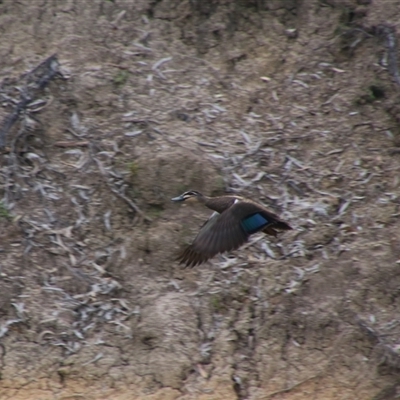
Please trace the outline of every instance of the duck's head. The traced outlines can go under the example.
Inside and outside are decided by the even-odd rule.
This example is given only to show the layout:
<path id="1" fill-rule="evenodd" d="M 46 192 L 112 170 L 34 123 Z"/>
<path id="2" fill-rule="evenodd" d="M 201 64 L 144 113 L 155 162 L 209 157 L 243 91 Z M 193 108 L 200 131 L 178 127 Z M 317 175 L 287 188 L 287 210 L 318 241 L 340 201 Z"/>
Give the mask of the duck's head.
<path id="1" fill-rule="evenodd" d="M 190 190 L 183 193 L 180 196 L 172 198 L 171 201 L 176 202 L 181 202 L 185 201 L 189 199 L 194 199 L 200 201 L 205 197 L 199 192 L 194 190 Z"/>

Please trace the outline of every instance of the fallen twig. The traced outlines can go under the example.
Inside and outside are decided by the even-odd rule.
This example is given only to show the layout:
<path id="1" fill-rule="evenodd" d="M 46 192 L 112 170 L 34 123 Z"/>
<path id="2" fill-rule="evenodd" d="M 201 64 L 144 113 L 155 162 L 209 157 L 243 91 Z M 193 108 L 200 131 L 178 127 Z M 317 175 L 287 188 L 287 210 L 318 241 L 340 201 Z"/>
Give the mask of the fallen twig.
<path id="1" fill-rule="evenodd" d="M 286 388 L 278 390 L 274 392 L 268 394 L 263 398 L 268 399 L 269 399 L 274 397 L 280 394 L 291 392 L 294 389 L 309 381 L 314 379 L 320 376 L 321 375 L 321 371 L 320 373 L 314 375 L 301 381 L 294 384 Z"/>
<path id="2" fill-rule="evenodd" d="M 59 147 L 65 148 L 74 147 L 86 147 L 89 145 L 89 141 L 71 142 L 64 141 L 54 142 L 54 146 Z"/>
<path id="3" fill-rule="evenodd" d="M 108 182 L 107 177 L 107 172 L 101 162 L 93 155 L 91 150 L 91 157 L 95 162 L 100 172 L 103 177 L 105 182 L 109 188 L 115 195 L 123 200 L 138 214 L 145 220 L 147 221 L 151 221 L 151 218 L 147 217 L 134 202 L 122 193 L 121 193 Z"/>
<path id="4" fill-rule="evenodd" d="M 8 132 L 18 119 L 19 116 L 35 98 L 38 92 L 42 90 L 58 72 L 59 64 L 56 55 L 52 55 L 45 60 L 31 71 L 24 75 L 23 75 L 21 79 L 26 81 L 25 86 L 22 88 L 19 101 L 14 108 L 14 109 L 2 122 L 0 130 L 0 148 L 5 148 L 6 139 Z"/>
<path id="5" fill-rule="evenodd" d="M 400 76 L 397 59 L 397 41 L 394 27 L 385 25 L 380 25 L 378 28 L 378 32 L 381 33 L 385 40 L 388 53 L 388 69 L 394 78 L 397 84 L 400 85 Z"/>

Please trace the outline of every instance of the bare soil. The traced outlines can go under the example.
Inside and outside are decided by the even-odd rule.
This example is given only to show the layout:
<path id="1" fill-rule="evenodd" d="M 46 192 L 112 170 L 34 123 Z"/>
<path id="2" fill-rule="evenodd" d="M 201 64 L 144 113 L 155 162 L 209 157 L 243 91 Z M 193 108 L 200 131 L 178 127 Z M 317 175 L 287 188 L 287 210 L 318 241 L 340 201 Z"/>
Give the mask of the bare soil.
<path id="1" fill-rule="evenodd" d="M 399 3 L 391 0 L 141 1 L 14 1 L 0 1 L 0 57 L 1 95 L 0 122 L 14 113 L 35 67 L 56 52 L 60 73 L 22 109 L 7 136 L 0 163 L 0 399 L 82 399 L 211 400 L 396 399 L 399 393 L 400 343 L 400 126 L 398 56 Z M 199 268 L 183 269 L 173 261 L 179 249 L 191 241 L 209 213 L 201 208 L 170 203 L 170 198 L 190 188 L 209 194 L 239 193 L 264 203 L 291 223 L 295 229 L 273 240 L 260 235 L 238 251 L 217 257 Z"/>

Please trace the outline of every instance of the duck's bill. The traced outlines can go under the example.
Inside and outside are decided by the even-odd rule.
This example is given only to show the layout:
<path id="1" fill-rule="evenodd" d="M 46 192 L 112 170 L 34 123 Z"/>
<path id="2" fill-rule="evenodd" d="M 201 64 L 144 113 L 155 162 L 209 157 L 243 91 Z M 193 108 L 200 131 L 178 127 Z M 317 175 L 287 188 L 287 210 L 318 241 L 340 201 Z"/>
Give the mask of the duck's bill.
<path id="1" fill-rule="evenodd" d="M 171 201 L 176 202 L 181 202 L 185 200 L 186 199 L 182 196 L 177 196 L 179 197 L 175 197 L 171 199 Z"/>

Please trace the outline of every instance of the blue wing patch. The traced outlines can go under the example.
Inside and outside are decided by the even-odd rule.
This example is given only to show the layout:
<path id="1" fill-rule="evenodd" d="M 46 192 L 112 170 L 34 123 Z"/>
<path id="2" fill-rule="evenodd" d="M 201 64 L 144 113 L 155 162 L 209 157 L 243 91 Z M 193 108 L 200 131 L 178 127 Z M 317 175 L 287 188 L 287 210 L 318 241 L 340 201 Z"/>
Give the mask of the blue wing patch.
<path id="1" fill-rule="evenodd" d="M 268 224 L 269 222 L 264 216 L 258 213 L 257 213 L 250 216 L 243 219 L 242 218 L 241 224 L 244 229 L 248 234 L 252 234 L 258 231 Z"/>

